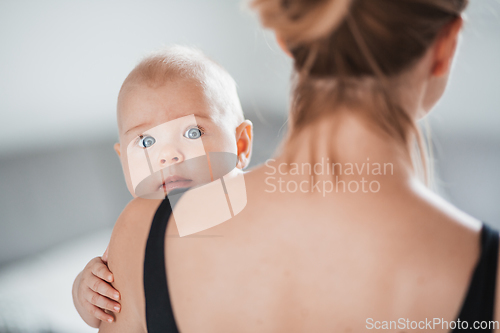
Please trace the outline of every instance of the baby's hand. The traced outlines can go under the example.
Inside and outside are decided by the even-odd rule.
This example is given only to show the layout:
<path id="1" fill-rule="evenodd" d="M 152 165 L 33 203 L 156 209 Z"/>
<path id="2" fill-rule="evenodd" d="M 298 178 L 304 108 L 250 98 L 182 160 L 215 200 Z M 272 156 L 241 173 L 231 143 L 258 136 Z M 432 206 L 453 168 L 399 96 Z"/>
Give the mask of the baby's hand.
<path id="1" fill-rule="evenodd" d="M 86 323 L 93 327 L 98 327 L 100 321 L 105 321 L 112 322 L 114 318 L 103 310 L 108 310 L 114 312 L 120 312 L 120 304 L 117 302 L 120 298 L 119 292 L 110 285 L 113 280 L 113 275 L 109 270 L 107 266 L 107 249 L 102 257 L 96 257 L 92 259 L 78 276 L 75 281 L 73 289 L 73 296 L 75 305 L 79 313 Z"/>

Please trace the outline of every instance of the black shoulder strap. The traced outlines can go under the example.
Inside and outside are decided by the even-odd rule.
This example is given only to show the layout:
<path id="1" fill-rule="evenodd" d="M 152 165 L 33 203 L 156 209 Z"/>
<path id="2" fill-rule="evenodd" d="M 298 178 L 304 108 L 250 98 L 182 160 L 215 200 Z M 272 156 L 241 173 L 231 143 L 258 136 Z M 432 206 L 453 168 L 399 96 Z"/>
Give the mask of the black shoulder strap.
<path id="1" fill-rule="evenodd" d="M 147 328 L 149 333 L 179 332 L 175 320 L 170 301 L 166 272 L 164 250 L 165 252 L 165 234 L 168 222 L 172 212 L 171 206 L 168 198 L 165 198 L 157 210 L 154 216 L 146 246 L 144 265 L 144 286 L 146 306 L 146 314 Z"/>
<path id="2" fill-rule="evenodd" d="M 481 232 L 481 254 L 473 275 L 469 289 L 461 310 L 459 317 L 460 321 L 467 321 L 470 329 L 475 321 L 493 321 L 494 317 L 495 296 L 498 258 L 499 240 L 499 233 L 484 223 Z M 492 332 L 492 329 L 486 329 L 481 331 Z"/>

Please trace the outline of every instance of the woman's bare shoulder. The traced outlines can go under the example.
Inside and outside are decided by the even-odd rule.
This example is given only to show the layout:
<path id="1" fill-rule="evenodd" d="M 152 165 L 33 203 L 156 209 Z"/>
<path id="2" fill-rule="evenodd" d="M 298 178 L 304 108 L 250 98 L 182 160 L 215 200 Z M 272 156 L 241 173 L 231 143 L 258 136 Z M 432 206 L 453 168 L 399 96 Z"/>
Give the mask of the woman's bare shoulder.
<path id="1" fill-rule="evenodd" d="M 121 296 L 120 300 L 122 311 L 115 315 L 115 322 L 111 324 L 102 322 L 99 332 L 120 332 L 129 331 L 146 332 L 144 309 L 145 303 L 142 282 L 142 275 L 145 247 L 150 227 L 156 211 L 162 200 L 135 198 L 126 206 L 116 221 L 109 244 L 108 265 L 114 276 L 113 286 L 119 291 Z"/>
<path id="2" fill-rule="evenodd" d="M 162 200 L 158 199 L 153 199 L 135 198 L 129 202 L 116 221 L 111 239 L 136 232 L 140 232 L 145 230 L 149 230 L 154 215 Z"/>
<path id="3" fill-rule="evenodd" d="M 121 268 L 126 265 L 129 268 L 137 268 L 130 265 L 130 260 L 138 258 L 138 254 L 143 254 L 145 250 L 145 245 L 149 232 L 150 227 L 156 211 L 163 200 L 135 198 L 128 203 L 118 218 L 113 229 L 110 241 L 108 263 L 112 272 L 114 268 Z"/>

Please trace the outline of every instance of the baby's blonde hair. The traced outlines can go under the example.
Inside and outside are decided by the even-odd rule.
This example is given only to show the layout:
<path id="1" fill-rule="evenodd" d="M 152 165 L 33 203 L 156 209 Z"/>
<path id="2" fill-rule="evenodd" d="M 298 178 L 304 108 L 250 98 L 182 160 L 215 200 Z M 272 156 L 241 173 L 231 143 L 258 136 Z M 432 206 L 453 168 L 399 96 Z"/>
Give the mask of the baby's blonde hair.
<path id="1" fill-rule="evenodd" d="M 236 126 L 243 122 L 244 117 L 240 101 L 237 94 L 237 87 L 235 81 L 225 69 L 196 48 L 177 45 L 173 46 L 165 47 L 146 55 L 130 73 L 124 81 L 120 90 L 120 95 L 125 87 L 131 83 L 140 84 L 146 84 L 150 87 L 156 88 L 161 86 L 170 80 L 185 79 L 191 79 L 199 83 L 204 90 L 207 97 L 213 101 L 221 109 L 229 115 L 234 115 L 233 119 L 237 122 Z"/>

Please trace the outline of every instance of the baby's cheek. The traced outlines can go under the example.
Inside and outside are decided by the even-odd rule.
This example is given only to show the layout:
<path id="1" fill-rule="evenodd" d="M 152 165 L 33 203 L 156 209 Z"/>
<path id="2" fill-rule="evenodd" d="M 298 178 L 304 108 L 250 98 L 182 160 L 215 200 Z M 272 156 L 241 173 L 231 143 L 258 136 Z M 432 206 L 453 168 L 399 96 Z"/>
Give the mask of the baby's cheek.
<path id="1" fill-rule="evenodd" d="M 142 150 L 142 154 L 133 153 L 129 155 L 127 160 L 128 162 L 128 168 L 130 176 L 130 180 L 132 188 L 135 189 L 140 182 L 152 174 L 146 157 Z"/>
<path id="2" fill-rule="evenodd" d="M 124 177 L 126 184 L 127 188 L 131 194 L 131 195 L 135 197 L 135 195 L 133 187 L 132 187 L 130 174 L 128 164 L 126 160 L 126 156 L 122 155 L 120 158 L 120 160 Z"/>
<path id="3" fill-rule="evenodd" d="M 185 144 L 182 150 L 184 155 L 184 160 L 187 160 L 201 156 L 206 155 L 205 150 L 206 148 L 204 142 L 198 138 L 197 140 L 192 140 L 192 141 Z"/>
<path id="4" fill-rule="evenodd" d="M 218 134 L 205 138 L 202 137 L 204 148 L 206 152 L 230 152 L 236 154 L 237 150 L 236 149 L 236 141 L 234 136 L 228 135 L 228 133 L 216 133 Z"/>

